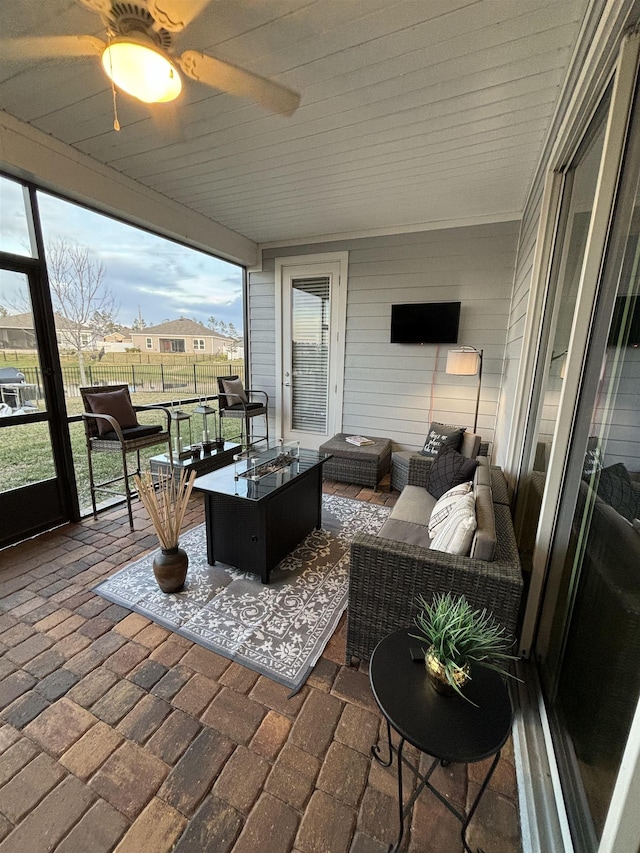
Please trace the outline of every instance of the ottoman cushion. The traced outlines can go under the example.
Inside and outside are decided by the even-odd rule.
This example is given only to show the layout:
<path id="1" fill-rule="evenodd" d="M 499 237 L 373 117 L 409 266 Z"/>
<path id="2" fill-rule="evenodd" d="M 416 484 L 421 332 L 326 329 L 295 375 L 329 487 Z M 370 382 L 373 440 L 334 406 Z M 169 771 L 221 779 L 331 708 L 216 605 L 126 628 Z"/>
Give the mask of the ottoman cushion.
<path id="1" fill-rule="evenodd" d="M 390 469 L 391 449 L 391 439 L 380 437 L 366 436 L 374 443 L 361 446 L 353 445 L 345 440 L 348 433 L 340 433 L 321 445 L 319 449 L 320 453 L 332 454 L 332 458 L 325 463 L 323 470 L 325 478 L 375 487 L 377 483 Z"/>

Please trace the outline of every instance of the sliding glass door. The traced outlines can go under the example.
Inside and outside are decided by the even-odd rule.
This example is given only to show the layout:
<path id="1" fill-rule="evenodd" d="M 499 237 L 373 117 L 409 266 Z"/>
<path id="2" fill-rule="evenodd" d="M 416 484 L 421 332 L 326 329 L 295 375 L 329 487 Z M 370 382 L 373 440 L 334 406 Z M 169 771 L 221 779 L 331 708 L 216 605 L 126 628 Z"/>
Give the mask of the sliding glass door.
<path id="1" fill-rule="evenodd" d="M 2 209 L 2 236 L 0 242 L 0 467 L 3 473 L 0 483 L 0 548 L 78 516 L 72 470 L 69 464 L 68 439 L 60 412 L 60 399 L 55 392 L 57 348 L 49 333 L 54 324 L 52 310 L 42 283 L 43 270 L 38 258 L 38 242 L 31 219 L 28 195 L 19 184 L 0 178 L 0 205 Z"/>
<path id="2" fill-rule="evenodd" d="M 532 653 L 537 665 L 558 770 L 559 800 L 565 808 L 575 851 L 597 853 L 606 834 L 615 839 L 624 809 L 610 809 L 613 798 L 620 799 L 619 776 L 623 763 L 637 760 L 638 744 L 630 735 L 640 696 L 640 110 L 638 93 L 632 95 L 637 72 L 637 38 L 622 54 L 633 61 L 621 64 L 628 86 L 625 103 L 618 79 L 596 114 L 566 174 L 549 275 L 549 296 L 545 312 L 538 383 L 528 441 L 531 483 L 538 482 L 537 499 L 527 506 L 533 536 L 532 583 L 538 583 L 541 595 L 539 612 L 535 595 L 530 595 L 524 631 L 537 621 Z M 637 838 L 623 849 L 637 850 Z"/>

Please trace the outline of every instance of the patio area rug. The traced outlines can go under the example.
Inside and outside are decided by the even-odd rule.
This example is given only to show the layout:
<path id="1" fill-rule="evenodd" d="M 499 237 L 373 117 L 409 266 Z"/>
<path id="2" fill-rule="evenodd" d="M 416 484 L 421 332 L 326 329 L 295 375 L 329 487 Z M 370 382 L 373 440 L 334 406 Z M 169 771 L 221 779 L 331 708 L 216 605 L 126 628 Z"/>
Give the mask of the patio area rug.
<path id="1" fill-rule="evenodd" d="M 210 567 L 207 562 L 204 523 L 180 536 L 180 545 L 189 554 L 189 566 L 185 588 L 179 593 L 165 594 L 160 591 L 152 571 L 153 552 L 127 566 L 92 590 L 110 601 L 120 604 L 197 643 L 289 687 L 294 692 L 300 689 L 325 647 L 347 605 L 349 554 L 349 542 L 356 532 L 377 532 L 391 512 L 389 508 L 335 496 L 323 495 L 323 528 L 311 532 L 295 550 L 272 571 L 269 585 L 263 585 L 258 576 L 218 563 Z"/>

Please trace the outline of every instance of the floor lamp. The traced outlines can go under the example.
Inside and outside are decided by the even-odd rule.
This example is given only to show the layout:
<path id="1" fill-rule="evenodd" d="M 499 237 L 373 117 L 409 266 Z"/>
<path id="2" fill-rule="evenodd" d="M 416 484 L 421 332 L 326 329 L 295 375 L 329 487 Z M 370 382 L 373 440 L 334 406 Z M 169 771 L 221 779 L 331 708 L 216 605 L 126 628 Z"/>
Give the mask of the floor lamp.
<path id="1" fill-rule="evenodd" d="M 477 434 L 477 426 L 481 385 L 483 361 L 483 350 L 478 350 L 473 347 L 461 347 L 461 348 L 448 351 L 446 366 L 446 373 L 453 375 L 478 375 L 477 394 L 473 432 Z"/>

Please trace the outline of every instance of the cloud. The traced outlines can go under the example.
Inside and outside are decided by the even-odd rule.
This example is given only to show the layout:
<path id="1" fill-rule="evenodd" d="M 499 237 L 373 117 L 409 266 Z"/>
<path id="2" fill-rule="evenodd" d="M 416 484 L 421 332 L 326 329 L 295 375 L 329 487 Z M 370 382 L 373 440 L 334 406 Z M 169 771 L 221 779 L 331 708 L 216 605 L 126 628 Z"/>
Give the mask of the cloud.
<path id="1" fill-rule="evenodd" d="M 238 266 L 62 200 L 39 192 L 45 242 L 60 237 L 86 246 L 103 262 L 106 270 L 105 281 L 120 306 L 118 320 L 128 326 L 140 314 L 150 326 L 180 316 L 188 316 L 205 323 L 211 315 L 241 330 L 243 325 L 242 269 Z"/>

